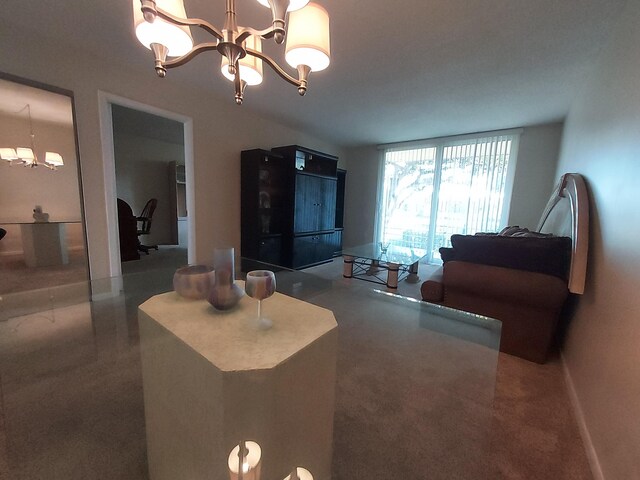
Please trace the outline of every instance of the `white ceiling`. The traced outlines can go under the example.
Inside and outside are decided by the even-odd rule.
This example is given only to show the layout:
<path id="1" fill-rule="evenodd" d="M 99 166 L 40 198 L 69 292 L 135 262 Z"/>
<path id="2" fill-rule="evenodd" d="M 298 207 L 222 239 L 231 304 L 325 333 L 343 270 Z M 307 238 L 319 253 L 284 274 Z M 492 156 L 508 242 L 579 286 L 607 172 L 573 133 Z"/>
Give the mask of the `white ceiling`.
<path id="1" fill-rule="evenodd" d="M 284 123 L 303 128 L 327 140 L 346 146 L 392 142 L 528 125 L 560 120 L 566 115 L 572 98 L 627 0 L 316 0 L 328 10 L 331 17 L 332 63 L 328 69 L 311 75 L 308 96 L 299 97 L 294 87 L 284 82 L 265 66 L 265 80 L 261 86 L 248 89 L 242 108 L 269 114 Z M 156 81 L 151 54 L 136 41 L 132 31 L 131 0 L 60 0 L 55 2 L 3 0 L 2 16 L 63 44 L 82 45 L 89 51 L 134 69 L 144 65 L 151 81 Z M 220 95 L 223 100 L 233 104 L 233 86 L 216 71 L 219 60 L 212 51 L 167 74 L 186 84 L 197 84 Z M 254 0 L 237 0 L 238 22 L 243 25 L 264 29 L 270 21 L 269 13 Z M 224 0 L 184 0 L 188 15 L 203 17 L 221 27 L 224 13 Z M 282 62 L 284 57 L 273 44 L 264 48 Z"/>

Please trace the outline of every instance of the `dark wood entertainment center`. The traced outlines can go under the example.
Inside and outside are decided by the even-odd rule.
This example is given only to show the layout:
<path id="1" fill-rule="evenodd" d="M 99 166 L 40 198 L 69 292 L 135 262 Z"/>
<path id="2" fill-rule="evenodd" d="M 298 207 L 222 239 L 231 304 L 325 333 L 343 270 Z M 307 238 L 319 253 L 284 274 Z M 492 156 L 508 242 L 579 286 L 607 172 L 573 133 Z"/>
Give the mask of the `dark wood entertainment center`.
<path id="1" fill-rule="evenodd" d="M 342 244 L 344 194 L 346 171 L 337 168 L 338 157 L 295 145 L 290 145 L 266 150 L 260 149 L 246 150 L 241 153 L 241 249 L 243 257 L 290 268 L 299 269 L 326 262 L 341 252 Z"/>

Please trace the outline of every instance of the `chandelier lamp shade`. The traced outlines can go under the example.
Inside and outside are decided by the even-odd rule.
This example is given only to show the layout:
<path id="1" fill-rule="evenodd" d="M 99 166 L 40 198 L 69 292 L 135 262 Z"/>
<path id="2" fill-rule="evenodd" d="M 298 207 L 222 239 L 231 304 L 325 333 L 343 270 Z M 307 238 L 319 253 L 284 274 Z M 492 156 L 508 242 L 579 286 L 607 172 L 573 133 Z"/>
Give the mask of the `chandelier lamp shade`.
<path id="1" fill-rule="evenodd" d="M 31 116 L 31 108 L 29 104 L 16 113 L 20 113 L 26 109 L 28 112 L 30 131 L 30 147 L 23 146 L 14 148 L 10 147 L 0 148 L 0 159 L 8 161 L 10 165 L 17 164 L 21 164 L 27 167 L 35 168 L 41 165 L 52 170 L 58 170 L 56 168 L 64 165 L 63 157 L 59 153 L 47 151 L 45 153 L 44 163 L 40 162 L 36 153 L 35 136 L 33 129 L 33 124 Z"/>
<path id="2" fill-rule="evenodd" d="M 168 69 L 182 66 L 201 53 L 214 50 L 222 55 L 221 70 L 225 78 L 233 81 L 235 89 L 235 100 L 238 105 L 242 104 L 246 87 L 260 84 L 263 79 L 263 63 L 265 63 L 283 79 L 296 87 L 301 96 L 306 94 L 310 73 L 326 69 L 330 62 L 330 48 L 329 15 L 323 7 L 308 0 L 256 0 L 260 4 L 270 8 L 272 16 L 272 25 L 263 30 L 237 26 L 235 0 L 226 0 L 226 14 L 223 28 L 219 29 L 203 19 L 187 17 L 183 0 L 132 0 L 133 4 L 135 34 L 141 43 L 153 52 L 156 72 L 159 77 L 165 77 Z M 285 61 L 297 71 L 297 77 L 290 75 L 273 59 L 262 51 L 262 41 L 272 39 L 278 44 L 285 44 Z M 212 37 L 211 41 L 194 45 L 190 27 L 199 27 Z M 288 25 L 285 20 L 288 12 Z"/>

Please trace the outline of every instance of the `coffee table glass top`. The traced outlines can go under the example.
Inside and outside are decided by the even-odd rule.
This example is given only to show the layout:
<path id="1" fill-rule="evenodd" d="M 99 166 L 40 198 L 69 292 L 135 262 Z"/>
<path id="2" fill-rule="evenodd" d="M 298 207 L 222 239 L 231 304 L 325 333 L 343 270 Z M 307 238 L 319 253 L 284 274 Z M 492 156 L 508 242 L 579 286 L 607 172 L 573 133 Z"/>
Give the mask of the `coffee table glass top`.
<path id="1" fill-rule="evenodd" d="M 417 248 L 407 247 L 391 244 L 384 250 L 380 243 L 370 243 L 363 245 L 343 248 L 343 255 L 350 256 L 372 260 L 376 260 L 385 263 L 393 263 L 401 265 L 411 265 L 419 261 L 427 254 L 426 250 Z"/>

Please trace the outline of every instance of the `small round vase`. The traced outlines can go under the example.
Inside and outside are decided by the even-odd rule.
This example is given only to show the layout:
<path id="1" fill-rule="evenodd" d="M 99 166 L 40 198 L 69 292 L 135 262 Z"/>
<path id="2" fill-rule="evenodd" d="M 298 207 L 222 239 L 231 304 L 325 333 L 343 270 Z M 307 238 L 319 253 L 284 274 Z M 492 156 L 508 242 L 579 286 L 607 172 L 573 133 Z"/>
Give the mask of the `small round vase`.
<path id="1" fill-rule="evenodd" d="M 234 248 L 222 248 L 214 250 L 215 285 L 211 289 L 208 296 L 209 303 L 217 310 L 228 310 L 234 307 L 244 295 L 244 291 L 235 283 L 234 260 Z"/>
<path id="2" fill-rule="evenodd" d="M 174 274 L 173 281 L 174 290 L 181 296 L 186 298 L 195 300 L 207 298 L 211 290 L 215 284 L 214 270 L 211 266 L 201 265 L 189 265 L 178 268 Z"/>
<path id="3" fill-rule="evenodd" d="M 232 309 L 237 304 L 244 294 L 244 291 L 237 285 L 235 283 L 225 286 L 214 286 L 209 293 L 208 300 L 211 305 L 216 309 L 221 311 Z"/>

